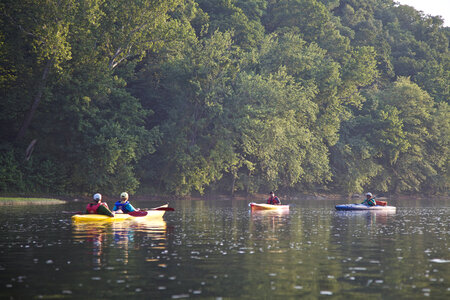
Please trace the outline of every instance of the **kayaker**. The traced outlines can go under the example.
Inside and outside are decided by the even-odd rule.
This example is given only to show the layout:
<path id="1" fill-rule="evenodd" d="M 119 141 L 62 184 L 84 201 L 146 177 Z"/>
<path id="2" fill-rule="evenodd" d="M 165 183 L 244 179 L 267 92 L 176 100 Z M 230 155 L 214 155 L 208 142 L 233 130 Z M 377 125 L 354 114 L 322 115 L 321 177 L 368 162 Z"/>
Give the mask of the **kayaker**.
<path id="1" fill-rule="evenodd" d="M 368 192 L 366 195 L 366 200 L 360 204 L 365 204 L 369 206 L 375 206 L 376 204 L 376 202 L 374 198 L 372 198 L 372 193 Z"/>
<path id="2" fill-rule="evenodd" d="M 120 212 L 127 213 L 134 211 L 136 211 L 136 209 L 131 205 L 129 201 L 128 202 L 129 197 L 128 193 L 124 192 L 120 194 L 120 197 L 121 199 L 115 203 L 113 210 L 114 211 Z"/>
<path id="3" fill-rule="evenodd" d="M 102 195 L 98 193 L 97 193 L 93 195 L 93 202 L 89 203 L 86 208 L 86 214 L 100 214 L 109 216 L 114 217 L 114 214 L 110 211 L 108 206 L 107 203 L 101 201 L 102 197 Z"/>
<path id="4" fill-rule="evenodd" d="M 267 201 L 267 204 L 277 205 L 281 205 L 281 202 L 277 196 L 276 197 L 274 193 L 272 190 L 269 194 L 270 196 Z"/>

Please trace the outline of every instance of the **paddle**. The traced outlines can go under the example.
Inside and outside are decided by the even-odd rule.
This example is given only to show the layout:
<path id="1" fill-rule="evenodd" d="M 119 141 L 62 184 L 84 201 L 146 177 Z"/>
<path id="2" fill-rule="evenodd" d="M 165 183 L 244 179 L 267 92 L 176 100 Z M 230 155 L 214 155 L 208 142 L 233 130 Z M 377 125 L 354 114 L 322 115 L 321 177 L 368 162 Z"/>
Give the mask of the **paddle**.
<path id="1" fill-rule="evenodd" d="M 143 211 L 154 210 L 169 211 L 174 211 L 174 208 L 168 207 L 157 207 L 155 208 L 143 208 L 138 210 Z"/>
<path id="2" fill-rule="evenodd" d="M 157 208 L 152 209 L 150 210 L 155 210 L 170 211 L 174 211 L 174 208 L 168 207 L 159 207 Z"/>
<path id="3" fill-rule="evenodd" d="M 136 217 L 142 217 L 147 215 L 148 214 L 147 210 L 140 210 L 138 211 L 134 211 L 127 213 L 130 215 Z M 174 211 L 174 208 L 168 207 L 156 207 L 158 208 L 149 209 L 151 212 L 151 210 L 164 211 Z"/>

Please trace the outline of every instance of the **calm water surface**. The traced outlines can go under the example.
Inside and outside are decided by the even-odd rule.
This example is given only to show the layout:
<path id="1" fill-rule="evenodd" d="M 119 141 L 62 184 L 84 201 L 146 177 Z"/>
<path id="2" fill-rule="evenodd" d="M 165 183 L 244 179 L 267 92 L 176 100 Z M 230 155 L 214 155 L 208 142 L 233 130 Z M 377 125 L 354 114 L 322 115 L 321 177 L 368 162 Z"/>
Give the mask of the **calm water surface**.
<path id="1" fill-rule="evenodd" d="M 390 200 L 389 204 L 397 206 L 396 213 L 372 212 L 336 212 L 333 206 L 343 201 L 295 201 L 288 213 L 265 212 L 250 213 L 247 201 L 216 200 L 182 201 L 170 201 L 175 211 L 166 213 L 162 220 L 100 224 L 72 224 L 69 215 L 60 212 L 84 209 L 85 203 L 45 206 L 15 207 L 2 207 L 0 214 L 0 299 L 60 298 L 75 299 L 125 298 L 134 299 L 179 299 L 183 298 L 212 299 L 238 298 L 243 299 L 346 299 L 450 299 L 450 263 L 449 226 L 450 206 L 448 200 L 430 201 L 401 201 Z M 143 207 L 159 206 L 162 202 L 133 203 Z"/>

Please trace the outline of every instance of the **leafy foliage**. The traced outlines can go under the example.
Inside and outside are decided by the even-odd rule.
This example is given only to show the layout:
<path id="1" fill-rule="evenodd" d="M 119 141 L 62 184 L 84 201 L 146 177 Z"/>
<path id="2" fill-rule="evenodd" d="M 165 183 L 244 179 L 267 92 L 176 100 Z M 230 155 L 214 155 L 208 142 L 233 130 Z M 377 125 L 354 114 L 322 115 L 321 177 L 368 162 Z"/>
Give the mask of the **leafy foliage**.
<path id="1" fill-rule="evenodd" d="M 110 0 L 18 1 L 4 0 L 0 5 L 0 192 L 91 193 L 95 190 L 110 194 L 121 191 L 185 195 L 210 192 L 249 193 L 278 189 L 290 192 L 332 190 L 349 194 L 367 189 L 386 192 L 445 194 L 449 189 L 449 108 L 450 56 L 448 50 L 450 32 L 439 17 L 427 16 L 411 7 L 398 4 L 391 0 L 250 0 L 190 1 Z"/>

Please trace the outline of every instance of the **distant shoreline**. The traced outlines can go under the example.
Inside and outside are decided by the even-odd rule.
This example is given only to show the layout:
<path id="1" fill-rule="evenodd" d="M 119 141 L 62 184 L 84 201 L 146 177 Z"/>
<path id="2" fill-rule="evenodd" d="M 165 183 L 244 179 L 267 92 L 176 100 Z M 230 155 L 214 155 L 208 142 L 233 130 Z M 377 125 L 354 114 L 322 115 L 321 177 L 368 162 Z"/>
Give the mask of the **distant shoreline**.
<path id="1" fill-rule="evenodd" d="M 246 201 L 253 202 L 264 201 L 269 197 L 264 193 L 258 193 L 250 195 L 243 195 L 237 194 L 233 197 L 229 195 L 221 194 L 215 194 L 188 196 L 160 195 L 148 195 L 142 194 L 134 195 L 130 195 L 130 201 L 160 201 L 181 200 L 208 200 L 210 199 L 236 201 Z M 11 205 L 29 205 L 27 204 L 40 205 L 61 204 L 73 202 L 90 202 L 91 196 L 55 196 L 59 198 L 57 199 L 50 195 L 40 197 L 40 195 L 29 195 L 29 197 L 21 196 L 0 196 L 0 206 Z M 325 201 L 340 200 L 344 201 L 350 199 L 364 199 L 364 194 L 345 195 L 332 193 L 300 194 L 294 194 L 275 193 L 283 201 L 307 200 L 308 201 Z M 397 194 L 384 195 L 380 194 L 376 199 L 383 200 L 389 200 L 393 199 L 400 200 L 413 199 L 417 200 L 424 199 L 450 199 L 448 195 L 433 196 L 427 195 L 409 195 Z M 108 202 L 117 201 L 118 197 L 103 195 L 103 201 Z"/>
<path id="2" fill-rule="evenodd" d="M 0 206 L 13 205 L 27 205 L 31 204 L 36 205 L 63 204 L 67 202 L 66 201 L 57 199 L 47 198 L 36 198 L 16 197 L 0 197 Z"/>

